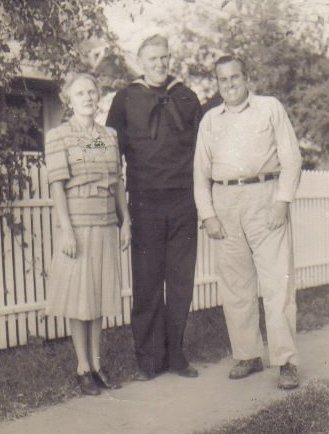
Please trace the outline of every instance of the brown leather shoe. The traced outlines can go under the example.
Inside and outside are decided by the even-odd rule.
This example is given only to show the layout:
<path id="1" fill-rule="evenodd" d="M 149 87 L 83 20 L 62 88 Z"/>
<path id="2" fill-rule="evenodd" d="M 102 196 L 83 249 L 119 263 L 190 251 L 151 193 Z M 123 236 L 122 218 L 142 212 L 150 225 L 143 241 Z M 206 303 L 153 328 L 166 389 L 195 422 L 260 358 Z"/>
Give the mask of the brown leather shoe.
<path id="1" fill-rule="evenodd" d="M 284 365 L 280 367 L 280 374 L 279 378 L 278 387 L 281 389 L 287 390 L 297 388 L 299 385 L 299 381 L 296 364 L 294 365 L 288 362 Z"/>
<path id="2" fill-rule="evenodd" d="M 93 371 L 92 374 L 94 380 L 97 386 L 101 388 L 112 389 L 119 389 L 122 387 L 120 383 L 116 383 L 111 381 L 106 373 L 101 369 L 98 371 Z"/>
<path id="3" fill-rule="evenodd" d="M 188 365 L 188 366 L 182 369 L 176 371 L 178 375 L 183 377 L 190 378 L 195 378 L 199 376 L 197 369 L 190 365 Z"/>
<path id="4" fill-rule="evenodd" d="M 96 396 L 100 394 L 100 391 L 94 380 L 92 375 L 91 372 L 86 372 L 82 375 L 77 375 L 77 379 L 82 393 L 86 395 Z"/>
<path id="5" fill-rule="evenodd" d="M 232 379 L 239 379 L 244 378 L 248 376 L 253 373 L 262 371 L 263 369 L 263 365 L 262 361 L 260 357 L 259 357 L 251 359 L 239 361 L 231 370 L 229 374 L 229 378 Z"/>

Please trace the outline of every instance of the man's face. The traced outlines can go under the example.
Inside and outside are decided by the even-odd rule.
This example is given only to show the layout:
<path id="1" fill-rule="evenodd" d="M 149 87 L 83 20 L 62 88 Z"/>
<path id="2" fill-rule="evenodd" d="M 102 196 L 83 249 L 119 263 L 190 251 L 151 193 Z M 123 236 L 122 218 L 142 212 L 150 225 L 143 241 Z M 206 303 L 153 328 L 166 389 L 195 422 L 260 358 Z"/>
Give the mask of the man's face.
<path id="1" fill-rule="evenodd" d="M 248 91 L 247 80 L 243 74 L 241 70 L 241 66 L 239 62 L 235 60 L 226 63 L 221 65 L 217 65 L 216 72 L 218 83 L 220 93 L 225 102 L 229 106 L 236 106 L 240 104 L 245 101 L 248 95 Z"/>
<path id="2" fill-rule="evenodd" d="M 143 71 L 145 77 L 145 81 L 152 86 L 160 86 L 164 84 L 168 76 L 169 70 L 169 66 L 170 56 L 168 50 L 165 46 L 159 45 L 151 45 L 145 47 L 142 51 L 139 56 L 140 65 Z"/>

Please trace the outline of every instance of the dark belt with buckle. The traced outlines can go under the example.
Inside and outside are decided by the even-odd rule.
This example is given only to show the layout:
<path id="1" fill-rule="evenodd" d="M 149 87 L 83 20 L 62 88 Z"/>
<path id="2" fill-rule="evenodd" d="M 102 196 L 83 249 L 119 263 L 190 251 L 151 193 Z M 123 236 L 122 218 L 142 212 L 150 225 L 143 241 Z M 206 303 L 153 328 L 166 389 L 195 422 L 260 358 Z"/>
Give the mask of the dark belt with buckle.
<path id="1" fill-rule="evenodd" d="M 241 178 L 229 180 L 213 180 L 213 182 L 222 185 L 226 185 L 230 186 L 235 185 L 241 185 L 257 183 L 276 179 L 280 176 L 279 175 L 278 173 L 266 173 L 268 174 L 264 174 L 249 178 Z"/>

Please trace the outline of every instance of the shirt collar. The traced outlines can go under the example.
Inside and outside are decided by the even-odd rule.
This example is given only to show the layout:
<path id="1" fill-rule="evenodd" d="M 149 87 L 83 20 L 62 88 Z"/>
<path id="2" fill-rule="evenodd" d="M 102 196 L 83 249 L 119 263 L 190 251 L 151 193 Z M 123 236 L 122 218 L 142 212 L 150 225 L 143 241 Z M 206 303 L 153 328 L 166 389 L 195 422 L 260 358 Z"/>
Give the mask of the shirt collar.
<path id="1" fill-rule="evenodd" d="M 241 113 L 244 109 L 248 107 L 252 107 L 254 103 L 254 95 L 253 93 L 249 91 L 247 99 L 241 104 L 240 109 L 235 113 Z M 223 114 L 225 112 L 230 112 L 230 111 L 224 101 L 218 108 L 219 112 L 219 114 Z"/>

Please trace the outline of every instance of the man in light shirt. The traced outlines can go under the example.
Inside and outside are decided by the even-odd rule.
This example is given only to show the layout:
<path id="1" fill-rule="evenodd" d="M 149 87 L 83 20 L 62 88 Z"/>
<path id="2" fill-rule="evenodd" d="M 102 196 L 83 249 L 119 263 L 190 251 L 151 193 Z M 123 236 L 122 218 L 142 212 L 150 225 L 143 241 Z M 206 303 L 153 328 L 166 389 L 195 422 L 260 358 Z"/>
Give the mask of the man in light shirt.
<path id="1" fill-rule="evenodd" d="M 301 158 L 294 130 L 281 103 L 275 97 L 257 96 L 248 90 L 248 75 L 245 63 L 238 56 L 226 55 L 218 59 L 215 66 L 219 89 L 224 102 L 206 113 L 200 125 L 194 163 L 194 192 L 199 215 L 210 238 L 215 240 L 216 262 L 222 293 L 224 311 L 234 358 L 239 361 L 230 371 L 229 378 L 238 379 L 263 370 L 262 358 L 263 344 L 259 326 L 258 293 L 258 282 L 263 297 L 265 311 L 270 364 L 280 367 L 279 388 L 293 389 L 299 385 L 297 370 L 297 353 L 295 344 L 296 312 L 293 257 L 289 217 L 289 203 L 293 200 L 298 185 L 301 168 Z"/>

